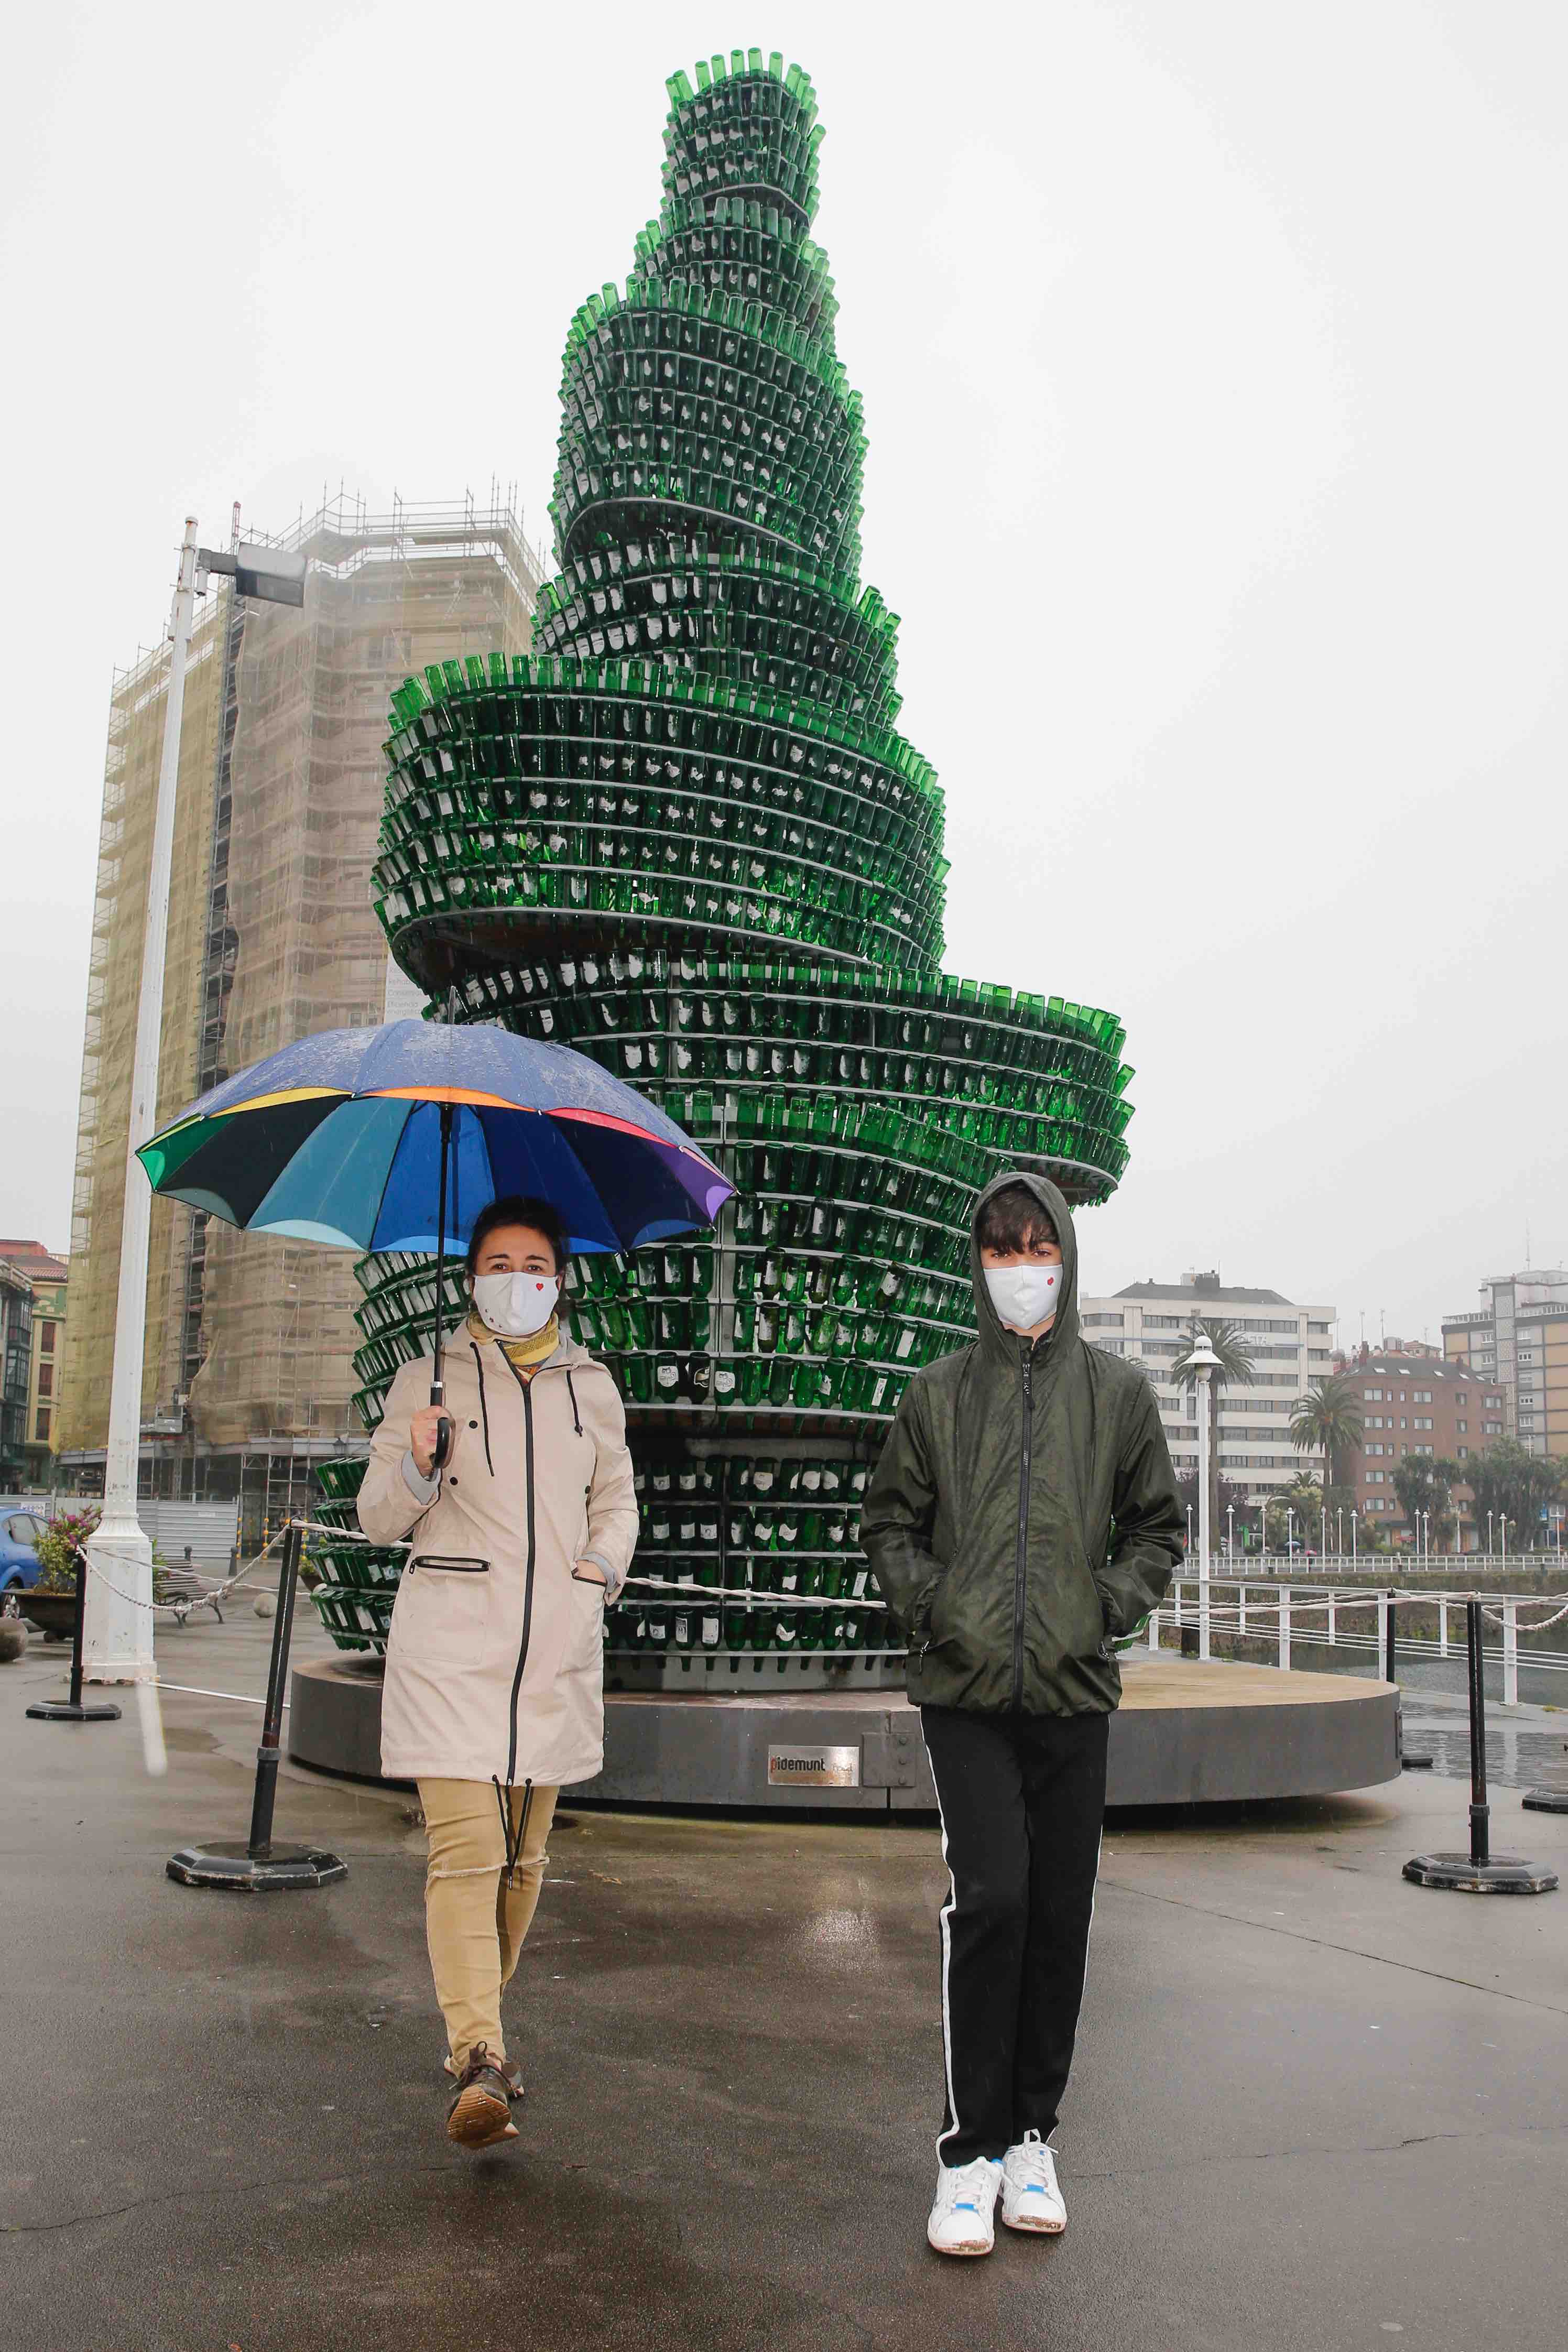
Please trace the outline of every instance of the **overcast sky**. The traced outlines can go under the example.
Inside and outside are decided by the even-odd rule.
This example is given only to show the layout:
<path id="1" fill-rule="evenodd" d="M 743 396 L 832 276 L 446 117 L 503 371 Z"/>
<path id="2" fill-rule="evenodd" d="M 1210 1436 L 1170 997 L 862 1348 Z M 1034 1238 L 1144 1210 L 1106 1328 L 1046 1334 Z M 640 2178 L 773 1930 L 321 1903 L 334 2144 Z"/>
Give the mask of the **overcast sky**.
<path id="1" fill-rule="evenodd" d="M 375 506 L 517 481 L 531 537 L 545 541 L 563 329 L 585 292 L 628 271 L 635 230 L 658 209 L 666 74 L 718 46 L 778 47 L 814 76 L 826 127 L 819 222 L 842 299 L 838 345 L 868 415 L 866 572 L 901 616 L 902 721 L 948 794 L 948 968 L 1113 1008 L 1125 1022 L 1137 1109 L 1122 1194 L 1080 1224 L 1090 1289 L 1200 1265 L 1339 1308 L 1342 1338 L 1436 1329 L 1493 1271 L 1568 1258 L 1568 962 L 1563 916 L 1568 334 L 1563 292 L 1568 11 L 1551 0 L 1047 0 L 955 13 L 774 1 L 770 13 L 604 1 L 589 12 L 469 0 L 137 10 L 66 3 L 13 24 L 1 174 L 7 338 L 6 894 L 0 1081 L 7 1144 L 0 1227 L 66 1243 L 110 673 L 160 634 L 186 508 L 220 541 L 236 497 L 251 524 L 278 530 L 341 483 Z"/>

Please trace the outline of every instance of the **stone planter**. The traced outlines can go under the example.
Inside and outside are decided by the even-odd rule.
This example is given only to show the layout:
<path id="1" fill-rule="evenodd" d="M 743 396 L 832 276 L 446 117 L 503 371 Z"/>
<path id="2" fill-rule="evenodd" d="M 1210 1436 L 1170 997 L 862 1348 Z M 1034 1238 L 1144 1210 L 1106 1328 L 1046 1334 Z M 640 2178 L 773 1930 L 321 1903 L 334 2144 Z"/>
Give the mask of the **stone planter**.
<path id="1" fill-rule="evenodd" d="M 76 1600 L 74 1592 L 47 1592 L 31 1590 L 16 1595 L 21 1615 L 50 1639 L 70 1639 L 73 1631 Z"/>

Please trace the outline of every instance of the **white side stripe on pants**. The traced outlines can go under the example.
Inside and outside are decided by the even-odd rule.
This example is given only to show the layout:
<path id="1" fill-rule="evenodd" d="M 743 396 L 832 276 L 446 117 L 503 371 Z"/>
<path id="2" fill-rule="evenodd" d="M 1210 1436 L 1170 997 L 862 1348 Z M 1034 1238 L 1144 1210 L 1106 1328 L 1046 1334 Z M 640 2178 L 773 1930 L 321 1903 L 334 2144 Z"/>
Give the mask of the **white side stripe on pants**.
<path id="1" fill-rule="evenodd" d="M 949 1855 L 947 1832 L 933 1758 L 924 1738 L 922 1725 L 922 1742 L 925 1746 L 938 1807 L 942 1860 L 949 1871 L 950 1895 L 939 1916 L 942 1953 L 942 2016 L 946 2096 L 951 2124 L 949 2130 L 938 2134 L 935 2144 L 940 2162 L 945 2162 L 942 2145 L 960 2129 L 953 2080 L 949 1990 L 951 1961 L 951 1923 L 956 1905 L 956 1886 Z"/>

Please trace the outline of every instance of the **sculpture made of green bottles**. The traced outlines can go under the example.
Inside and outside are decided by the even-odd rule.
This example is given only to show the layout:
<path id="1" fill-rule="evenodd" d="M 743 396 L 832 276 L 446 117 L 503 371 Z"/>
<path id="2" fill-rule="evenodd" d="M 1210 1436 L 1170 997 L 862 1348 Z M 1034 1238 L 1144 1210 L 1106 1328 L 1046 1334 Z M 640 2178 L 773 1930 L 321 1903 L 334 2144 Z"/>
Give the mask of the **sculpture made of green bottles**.
<path id="1" fill-rule="evenodd" d="M 833 345 L 837 301 L 813 226 L 820 130 L 810 81 L 778 58 L 737 51 L 671 79 L 661 213 L 637 237 L 632 278 L 584 303 L 567 336 L 553 514 L 561 570 L 539 597 L 531 654 L 445 662 L 394 696 L 377 902 L 396 961 L 447 1012 L 571 1045 L 650 1095 L 724 1166 L 739 1191 L 711 1235 L 573 1267 L 572 1320 L 626 1398 L 644 1526 L 631 1587 L 606 1616 L 608 1678 L 745 1687 L 895 1675 L 899 1663 L 857 1537 L 867 1472 L 912 1371 L 973 1335 L 967 1234 L 974 1191 L 1008 1164 L 1043 1169 L 1079 1203 L 1108 1198 L 1127 1164 L 1122 1029 L 1104 1012 L 942 974 L 942 797 L 930 766 L 897 731 L 897 617 L 858 576 L 863 416 Z M 430 1261 L 379 1255 L 360 1265 L 359 1411 L 373 1426 L 398 1364 L 424 1349 L 437 1299 Z M 349 1539 L 358 1465 L 334 1465 L 324 1504 L 322 1613 L 345 1646 L 383 1644 L 400 1559 Z M 458 1268 L 442 1282 L 447 1314 L 464 1311 Z"/>

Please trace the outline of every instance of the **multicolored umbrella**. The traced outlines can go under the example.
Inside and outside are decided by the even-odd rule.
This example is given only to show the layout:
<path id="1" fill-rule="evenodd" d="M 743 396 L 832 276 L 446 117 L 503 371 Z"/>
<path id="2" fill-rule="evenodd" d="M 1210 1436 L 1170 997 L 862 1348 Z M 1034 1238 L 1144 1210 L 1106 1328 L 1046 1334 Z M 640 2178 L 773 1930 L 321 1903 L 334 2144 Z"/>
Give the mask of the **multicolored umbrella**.
<path id="1" fill-rule="evenodd" d="M 465 1249 L 476 1215 L 495 1198 L 516 1192 L 547 1198 L 563 1219 L 572 1252 L 628 1251 L 708 1225 L 735 1188 L 660 1109 L 583 1055 L 496 1029 L 404 1020 L 380 1028 L 330 1031 L 300 1040 L 209 1091 L 138 1150 L 154 1189 L 246 1229 L 360 1251 L 444 1252 L 453 1243 Z M 448 1185 L 447 1216 L 439 1214 L 443 1175 Z"/>
<path id="2" fill-rule="evenodd" d="M 178 1199 L 245 1229 L 363 1252 L 464 1252 L 477 1215 L 496 1198 L 517 1193 L 546 1199 L 562 1217 L 571 1252 L 629 1251 L 709 1225 L 735 1188 L 663 1112 L 591 1060 L 560 1045 L 523 1039 L 495 1028 L 405 1020 L 374 1029 L 335 1030 L 301 1039 L 209 1091 L 137 1151 L 157 1194 Z M 441 1286 L 437 1283 L 432 1404 L 442 1403 Z"/>

